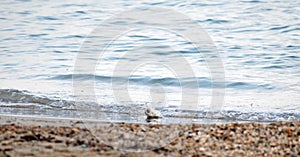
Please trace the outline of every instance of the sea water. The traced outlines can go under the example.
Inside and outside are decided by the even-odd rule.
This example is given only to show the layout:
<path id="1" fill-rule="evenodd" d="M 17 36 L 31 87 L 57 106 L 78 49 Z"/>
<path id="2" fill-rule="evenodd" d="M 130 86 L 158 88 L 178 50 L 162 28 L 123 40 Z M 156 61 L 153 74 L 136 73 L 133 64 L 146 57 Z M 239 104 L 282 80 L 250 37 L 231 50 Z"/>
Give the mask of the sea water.
<path id="1" fill-rule="evenodd" d="M 110 121 L 145 122 L 144 110 L 150 106 L 160 111 L 164 117 L 160 122 L 201 122 L 206 123 L 210 120 L 225 122 L 238 121 L 300 121 L 300 15 L 300 3 L 296 1 L 278 1 L 274 0 L 268 1 L 253 0 L 235 1 L 214 1 L 204 2 L 189 0 L 166 1 L 162 0 L 148 2 L 144 1 L 77 1 L 68 2 L 60 1 L 47 1 L 25 0 L 13 1 L 5 0 L 0 2 L 0 105 L 0 115 L 76 118 Z M 172 10 L 188 17 L 208 34 L 213 42 L 224 67 L 224 101 L 220 104 L 221 110 L 216 114 L 210 115 L 213 86 L 213 79 L 211 75 L 211 70 L 207 65 L 206 54 L 194 48 L 191 42 L 166 29 L 157 29 L 150 26 L 146 29 L 130 31 L 120 35 L 106 49 L 102 56 L 81 58 L 84 67 L 92 63 L 97 63 L 94 70 L 80 73 L 76 73 L 76 64 L 79 59 L 80 54 L 101 54 L 96 50 L 83 51 L 83 47 L 88 44 L 89 39 L 103 38 L 92 33 L 109 19 L 123 12 L 136 8 L 148 9 L 158 7 Z M 164 61 L 173 62 L 178 56 L 184 58 L 193 69 L 194 77 L 186 76 L 180 77 L 170 67 L 164 66 Z M 123 67 L 129 75 L 120 76 L 115 73 L 116 65 L 124 61 L 126 63 L 139 63 L 135 68 Z M 150 60 L 162 59 L 160 63 L 149 63 L 141 64 L 146 57 Z M 82 95 L 78 96 L 74 90 L 74 86 L 82 86 Z M 182 96 L 187 96 L 188 107 L 182 108 Z M 116 26 L 129 25 L 125 22 L 120 21 L 112 24 Z M 124 90 L 130 99 L 122 98 Z M 92 87 L 84 86 L 92 79 Z M 139 25 L 149 26 L 146 22 Z M 181 91 L 197 91 L 184 93 Z M 74 84 L 74 77 L 78 82 Z M 132 52 L 138 49 L 138 53 Z"/>

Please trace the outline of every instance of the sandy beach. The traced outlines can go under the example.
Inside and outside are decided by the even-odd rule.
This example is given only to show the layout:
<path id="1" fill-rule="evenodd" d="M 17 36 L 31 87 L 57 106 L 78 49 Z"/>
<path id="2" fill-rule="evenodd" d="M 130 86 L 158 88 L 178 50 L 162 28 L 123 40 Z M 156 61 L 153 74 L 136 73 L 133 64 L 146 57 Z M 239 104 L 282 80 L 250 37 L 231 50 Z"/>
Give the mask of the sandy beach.
<path id="1" fill-rule="evenodd" d="M 71 1 L 19 0 L 0 0 L 0 128 L 0 157 L 91 157 L 95 156 L 130 157 L 249 157 L 300 157 L 300 4 L 300 0 L 252 0 L 230 1 L 222 0 L 210 1 L 188 0 L 96 1 L 75 0 Z"/>
<path id="2" fill-rule="evenodd" d="M 44 118 L 35 118 L 17 117 L 1 116 L 0 135 L 0 156 L 78 156 L 82 157 L 87 156 L 290 156 L 295 157 L 300 155 L 300 122 L 279 122 L 266 124 L 256 123 L 238 123 L 206 125 L 204 124 L 174 124 L 170 125 L 148 124 L 110 123 L 86 122 L 63 119 L 63 120 Z"/>

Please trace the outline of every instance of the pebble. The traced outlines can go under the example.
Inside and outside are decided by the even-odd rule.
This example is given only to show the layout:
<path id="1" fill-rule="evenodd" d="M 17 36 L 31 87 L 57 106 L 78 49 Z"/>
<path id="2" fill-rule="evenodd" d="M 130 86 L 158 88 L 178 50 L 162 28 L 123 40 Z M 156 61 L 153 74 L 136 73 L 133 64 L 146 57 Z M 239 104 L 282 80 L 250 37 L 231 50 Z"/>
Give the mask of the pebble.
<path id="1" fill-rule="evenodd" d="M 8 145 L 12 143 L 9 141 L 2 141 L 1 144 L 2 145 L 4 145 L 2 146 Z"/>
<path id="2" fill-rule="evenodd" d="M 11 146 L 4 146 L 6 147 L 1 147 L 0 150 L 6 152 L 4 151 L 9 151 L 13 150 L 13 147 Z"/>
<path id="3" fill-rule="evenodd" d="M 27 141 L 37 140 L 38 139 L 35 135 L 30 132 L 28 132 L 23 136 L 21 136 L 21 139 L 23 139 Z"/>
<path id="4" fill-rule="evenodd" d="M 54 148 L 53 147 L 53 145 L 46 145 L 45 148 L 50 149 Z"/>
<path id="5" fill-rule="evenodd" d="M 280 122 L 276 123 L 266 124 L 251 123 L 241 124 L 233 123 L 229 124 L 207 125 L 194 124 L 192 125 L 170 125 L 148 124 L 136 124 L 116 123 L 102 127 L 96 128 L 99 134 L 95 134 L 91 131 L 86 129 L 77 127 L 34 126 L 0 125 L 0 156 L 5 152 L 15 153 L 20 152 L 29 152 L 34 156 L 41 156 L 38 153 L 30 150 L 45 150 L 44 152 L 64 153 L 68 156 L 79 155 L 73 152 L 80 151 L 82 153 L 96 153 L 101 156 L 110 155 L 120 155 L 120 153 L 126 156 L 126 152 L 130 150 L 132 156 L 144 156 L 136 152 L 147 146 L 153 148 L 150 154 L 157 156 L 243 156 L 247 155 L 252 156 L 271 156 L 274 154 L 281 156 L 299 156 L 300 152 L 300 144 L 299 140 L 300 126 L 300 122 Z M 167 140 L 165 138 L 173 134 L 172 138 Z M 38 144 L 43 143 L 43 145 Z"/>

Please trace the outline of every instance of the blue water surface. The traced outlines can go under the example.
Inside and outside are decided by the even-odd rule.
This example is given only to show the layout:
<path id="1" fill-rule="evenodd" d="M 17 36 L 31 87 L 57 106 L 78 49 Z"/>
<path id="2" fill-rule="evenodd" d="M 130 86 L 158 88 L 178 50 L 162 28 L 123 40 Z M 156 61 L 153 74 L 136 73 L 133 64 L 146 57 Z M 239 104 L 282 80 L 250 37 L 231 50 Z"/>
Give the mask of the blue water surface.
<path id="1" fill-rule="evenodd" d="M 289 121 L 300 120 L 300 5 L 299 1 L 256 0 L 232 1 L 228 2 L 224 0 L 212 1 L 181 0 L 171 1 L 164 0 L 150 1 L 127 1 L 123 0 L 111 1 L 58 1 L 20 0 L 16 1 L 2 0 L 0 4 L 0 114 L 17 115 L 61 117 L 74 118 L 80 112 L 85 113 L 90 111 L 79 111 L 75 104 L 87 105 L 101 113 L 99 117 L 93 114 L 84 114 L 85 118 L 94 119 L 141 122 L 145 117 L 143 111 L 147 105 L 155 103 L 156 107 L 167 117 L 191 117 L 195 119 L 207 118 L 206 114 L 210 107 L 212 87 L 212 79 L 205 58 L 205 53 L 198 52 L 190 42 L 167 30 L 151 28 L 139 31 L 134 31 L 122 35 L 107 48 L 105 55 L 100 58 L 83 58 L 88 63 L 98 61 L 94 73 L 74 73 L 75 64 L 79 53 L 100 53 L 96 51 L 82 52 L 82 47 L 88 39 L 101 38 L 101 36 L 94 36 L 93 31 L 106 20 L 121 12 L 135 8 L 164 7 L 186 15 L 206 31 L 213 41 L 223 63 L 225 75 L 225 98 L 221 114 L 215 119 L 240 120 L 276 121 L 281 120 Z M 138 62 L 141 58 L 150 57 L 172 60 L 174 56 L 184 56 L 195 68 L 195 77 L 178 78 L 171 70 L 163 66 L 147 65 L 142 65 L 133 70 L 130 77 L 117 76 L 112 73 L 115 64 L 123 60 L 130 62 Z M 83 82 L 94 79 L 94 93 L 87 93 L 82 101 L 78 102 L 74 93 L 72 80 L 75 77 Z M 189 90 L 198 90 L 200 95 L 188 95 L 192 97 L 199 97 L 199 104 L 191 104 L 191 110 L 180 112 L 181 94 L 182 85 Z M 128 90 L 133 101 L 127 102 L 116 102 L 111 84 L 112 79 L 116 84 L 128 81 Z M 145 48 L 151 52 L 151 56 L 145 56 L 142 52 L 133 57 L 127 57 L 122 56 L 141 44 L 150 44 L 156 44 Z M 123 25 L 127 23 L 119 21 L 113 25 Z M 113 90 L 125 90 L 115 88 Z"/>

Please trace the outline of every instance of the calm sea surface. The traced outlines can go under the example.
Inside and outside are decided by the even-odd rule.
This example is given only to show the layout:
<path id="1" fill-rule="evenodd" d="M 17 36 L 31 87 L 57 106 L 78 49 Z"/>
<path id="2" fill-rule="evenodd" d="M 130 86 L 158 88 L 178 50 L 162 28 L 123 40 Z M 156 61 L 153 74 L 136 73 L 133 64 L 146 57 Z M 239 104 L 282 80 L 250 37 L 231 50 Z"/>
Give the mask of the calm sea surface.
<path id="1" fill-rule="evenodd" d="M 165 118 L 159 120 L 163 123 L 176 122 L 193 122 L 206 123 L 212 120 L 220 122 L 237 121 L 300 121 L 300 2 L 287 0 L 271 0 L 217 1 L 203 2 L 190 0 L 184 1 L 118 1 L 55 1 L 21 0 L 17 1 L 1 0 L 0 8 L 0 114 L 7 115 L 77 118 L 108 121 L 118 121 L 145 122 L 144 111 L 148 104 L 161 111 Z M 112 42 L 101 57 L 97 58 L 81 58 L 87 67 L 90 62 L 97 62 L 94 73 L 89 72 L 78 74 L 73 72 L 79 53 L 95 54 L 100 52 L 91 50 L 86 52 L 82 52 L 82 47 L 87 44 L 87 39 L 98 38 L 102 36 L 93 36 L 93 31 L 107 20 L 122 12 L 135 8 L 141 8 L 145 9 L 153 7 L 167 8 L 187 16 L 205 30 L 211 38 L 220 55 L 224 67 L 225 81 L 225 97 L 221 113 L 208 116 L 212 95 L 212 81 L 210 70 L 206 65 L 205 55 L 193 48 L 192 44 L 174 33 L 165 29 L 148 28 L 141 30 L 134 30 L 123 34 Z M 179 77 L 168 67 L 158 64 L 149 63 L 141 64 L 133 68 L 124 68 L 131 75 L 127 77 L 117 76 L 113 73 L 117 64 L 121 62 L 136 63 L 143 62 L 143 59 L 173 61 L 175 56 L 183 56 L 193 68 L 195 77 Z M 73 76 L 82 82 L 82 86 L 93 78 L 93 94 L 82 90 L 84 97 L 80 97 L 80 102 L 74 91 Z M 191 99 L 198 98 L 198 105 L 191 101 L 189 110 L 180 108 L 183 93 L 182 88 L 186 90 L 197 91 L 197 94 L 187 94 Z M 116 96 L 120 98 L 117 102 L 115 93 L 121 93 L 126 90 L 132 100 L 122 99 L 122 94 Z M 152 54 L 137 53 L 127 56 L 138 48 L 144 49 Z M 113 24 L 115 26 L 128 24 L 120 21 Z M 197 79 L 196 84 L 190 79 Z M 147 22 L 139 24 L 147 26 Z M 123 86 L 124 79 L 127 84 Z"/>

